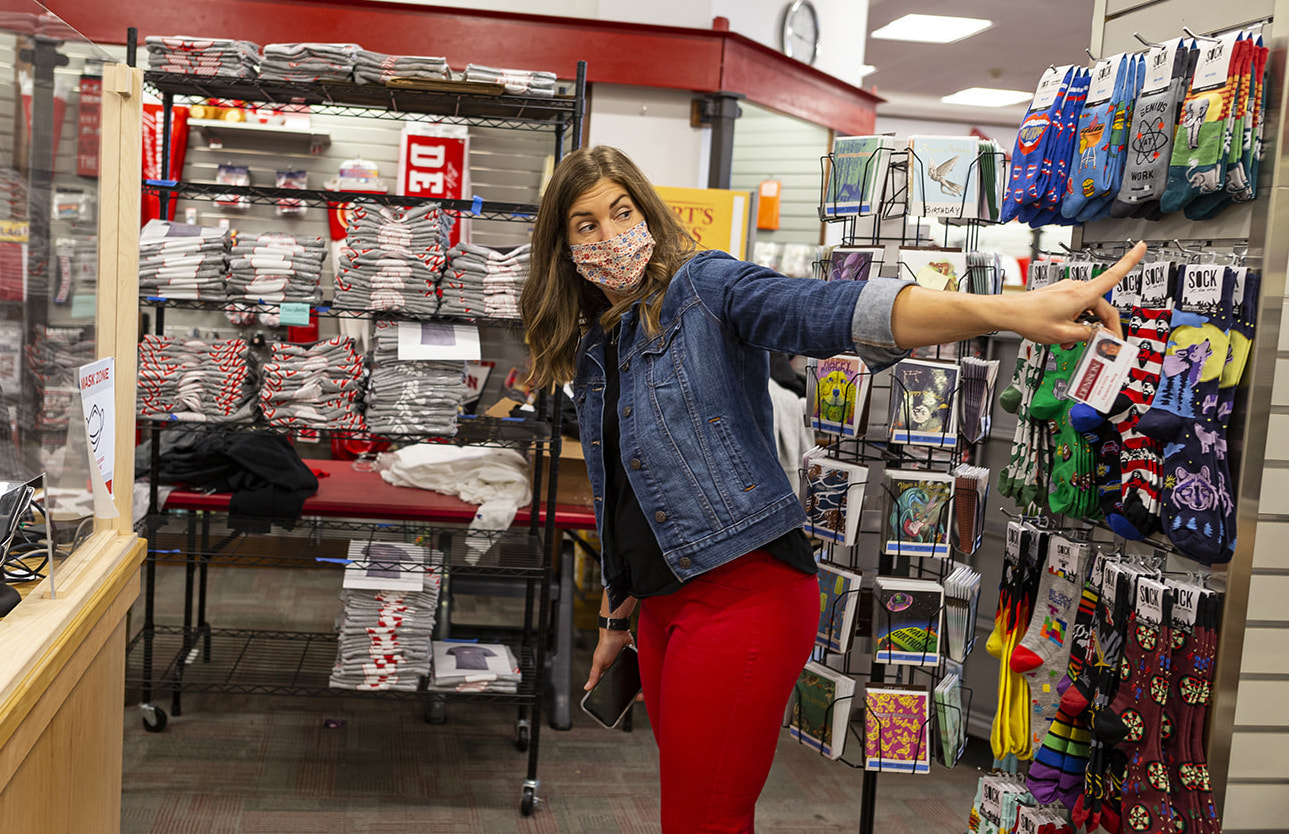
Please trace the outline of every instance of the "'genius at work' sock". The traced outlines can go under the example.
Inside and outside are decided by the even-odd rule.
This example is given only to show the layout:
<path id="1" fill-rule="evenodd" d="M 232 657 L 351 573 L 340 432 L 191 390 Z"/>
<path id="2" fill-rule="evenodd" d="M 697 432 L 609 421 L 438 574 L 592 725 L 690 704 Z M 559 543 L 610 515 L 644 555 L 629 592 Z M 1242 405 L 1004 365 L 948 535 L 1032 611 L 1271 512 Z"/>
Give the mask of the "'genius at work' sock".
<path id="1" fill-rule="evenodd" d="M 1180 41 L 1151 48 L 1145 56 L 1145 79 L 1135 106 L 1129 135 L 1124 174 L 1117 197 L 1111 208 L 1111 215 L 1117 217 L 1136 216 L 1152 204 L 1156 204 L 1164 192 L 1179 104 L 1189 80 L 1191 50 Z"/>

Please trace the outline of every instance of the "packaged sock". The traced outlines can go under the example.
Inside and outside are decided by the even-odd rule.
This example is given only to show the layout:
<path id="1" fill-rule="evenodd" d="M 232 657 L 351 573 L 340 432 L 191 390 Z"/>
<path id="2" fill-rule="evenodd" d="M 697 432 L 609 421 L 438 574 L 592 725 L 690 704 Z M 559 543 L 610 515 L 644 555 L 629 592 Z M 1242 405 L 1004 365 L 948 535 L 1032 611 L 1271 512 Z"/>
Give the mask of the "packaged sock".
<path id="1" fill-rule="evenodd" d="M 1097 62 L 1093 67 L 1087 97 L 1078 121 L 1077 150 L 1071 158 L 1068 187 L 1060 208 L 1061 215 L 1067 219 L 1074 219 L 1078 217 L 1088 200 L 1098 195 L 1097 173 L 1108 166 L 1112 131 L 1116 109 L 1128 79 L 1131 63 L 1128 55 L 1120 54 Z"/>
<path id="2" fill-rule="evenodd" d="M 1218 40 L 1203 40 L 1198 45 L 1200 54 L 1189 92 L 1183 102 L 1180 121 L 1175 133 L 1166 186 L 1160 201 L 1160 211 L 1166 214 L 1180 211 L 1198 195 L 1219 190 L 1223 185 L 1217 167 L 1221 150 L 1222 127 L 1239 83 L 1237 76 L 1231 74 L 1233 54 L 1240 33 L 1232 32 Z"/>
<path id="3" fill-rule="evenodd" d="M 1233 80 L 1234 92 L 1225 109 L 1218 154 L 1214 168 L 1214 175 L 1219 185 L 1217 189 L 1197 195 L 1184 208 L 1185 217 L 1192 220 L 1202 220 L 1212 216 L 1231 200 L 1227 190 L 1229 171 L 1237 169 L 1243 155 L 1243 128 L 1253 84 L 1251 79 L 1253 43 L 1251 39 L 1243 38 L 1236 42 L 1232 54 L 1230 74 Z"/>
<path id="4" fill-rule="evenodd" d="M 1021 207 L 1038 201 L 1044 189 L 1043 174 L 1045 162 L 1050 174 L 1050 156 L 1056 132 L 1053 126 L 1057 122 L 1067 92 L 1078 71 L 1076 67 L 1049 68 L 1041 78 L 1034 98 L 1018 132 L 1017 141 L 1013 152 L 1008 182 L 1000 219 L 1004 223 L 1016 217 Z"/>
<path id="5" fill-rule="evenodd" d="M 1111 208 L 1111 215 L 1117 217 L 1133 217 L 1148 204 L 1158 201 L 1164 190 L 1171 153 L 1173 132 L 1177 122 L 1177 113 L 1184 89 L 1189 83 L 1189 50 L 1181 40 L 1151 48 L 1145 56 L 1143 66 L 1145 76 L 1140 94 L 1136 101 L 1129 134 L 1123 179 L 1115 201 Z"/>

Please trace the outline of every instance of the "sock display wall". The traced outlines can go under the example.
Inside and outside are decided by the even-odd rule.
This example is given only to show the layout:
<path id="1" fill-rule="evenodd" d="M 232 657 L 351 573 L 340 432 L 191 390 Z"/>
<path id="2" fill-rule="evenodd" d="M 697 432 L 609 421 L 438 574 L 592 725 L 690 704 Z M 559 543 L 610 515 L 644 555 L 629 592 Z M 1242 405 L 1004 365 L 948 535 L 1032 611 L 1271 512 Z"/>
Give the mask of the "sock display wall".
<path id="1" fill-rule="evenodd" d="M 1044 75 L 1017 136 L 1002 215 L 1031 225 L 1074 224 L 1076 248 L 1031 263 L 1027 290 L 1066 278 L 1087 281 L 1125 252 L 1124 235 L 1146 237 L 1149 253 L 1107 298 L 1119 312 L 1132 367 L 1116 398 L 1095 408 L 1074 399 L 1072 376 L 1089 347 L 1020 345 L 1010 384 L 998 399 L 1017 419 L 1007 463 L 999 473 L 998 492 L 1014 501 L 1021 515 L 1007 524 L 1007 548 L 989 653 L 999 659 L 998 701 L 990 740 L 996 768 L 1007 775 L 985 777 L 969 830 L 1014 832 L 1027 823 L 1014 807 L 1058 810 L 1080 831 L 1221 831 L 1221 822 L 1208 771 L 1207 714 L 1212 703 L 1228 565 L 1236 555 L 1240 443 L 1231 426 L 1241 425 L 1262 294 L 1261 273 L 1245 255 L 1250 243 L 1218 217 L 1257 198 L 1270 78 L 1260 25 L 1201 37 L 1190 34 L 1132 53 L 1111 55 L 1086 67 L 1052 66 Z M 1006 788 L 1014 809 L 998 814 L 999 784 Z"/>

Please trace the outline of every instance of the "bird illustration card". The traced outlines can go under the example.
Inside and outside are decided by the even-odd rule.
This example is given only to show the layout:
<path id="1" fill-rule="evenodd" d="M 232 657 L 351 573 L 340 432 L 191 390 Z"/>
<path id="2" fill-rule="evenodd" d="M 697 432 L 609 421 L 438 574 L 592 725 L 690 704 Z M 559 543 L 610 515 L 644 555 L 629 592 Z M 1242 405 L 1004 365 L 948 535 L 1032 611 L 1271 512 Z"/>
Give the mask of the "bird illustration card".
<path id="1" fill-rule="evenodd" d="M 822 449 L 805 457 L 805 470 L 801 488 L 803 505 L 807 516 L 804 528 L 806 534 L 845 546 L 853 546 L 857 537 L 868 471 L 866 467 L 824 457 Z"/>
<path id="2" fill-rule="evenodd" d="M 807 362 L 807 400 L 810 410 L 810 425 L 814 430 L 846 437 L 862 436 L 866 427 L 868 399 L 872 375 L 862 359 L 852 354 L 841 354 L 825 359 L 812 359 Z"/>
<path id="3" fill-rule="evenodd" d="M 836 138 L 825 171 L 825 191 L 821 216 L 827 217 L 851 214 L 869 214 L 880 207 L 883 189 L 889 168 L 893 145 L 892 136 L 850 136 Z"/>
<path id="4" fill-rule="evenodd" d="M 899 278 L 912 278 L 928 289 L 958 291 L 968 280 L 968 258 L 964 252 L 939 249 L 901 248 L 899 252 Z"/>
<path id="5" fill-rule="evenodd" d="M 923 666 L 938 666 L 942 655 L 942 611 L 944 607 L 944 591 L 942 586 L 934 580 L 884 576 L 877 576 L 874 590 L 873 633 L 874 662 L 892 664 Z"/>
<path id="6" fill-rule="evenodd" d="M 948 218 L 977 218 L 979 211 L 979 185 L 980 172 L 977 160 L 980 144 L 976 137 L 928 136 L 911 136 L 909 142 L 909 215 Z"/>
<path id="7" fill-rule="evenodd" d="M 913 470 L 886 470 L 885 479 L 888 507 L 884 523 L 884 554 L 900 556 L 948 558 L 950 554 L 950 532 L 954 477 L 948 473 Z"/>
<path id="8" fill-rule="evenodd" d="M 958 426 L 956 405 L 959 385 L 960 367 L 952 363 L 923 360 L 905 359 L 893 366 L 890 403 L 889 440 L 897 444 L 920 445 L 951 449 L 956 447 Z"/>
<path id="9" fill-rule="evenodd" d="M 865 690 L 865 769 L 885 772 L 928 773 L 930 769 L 930 695 L 926 690 L 915 687 L 900 687 L 871 684 Z"/>

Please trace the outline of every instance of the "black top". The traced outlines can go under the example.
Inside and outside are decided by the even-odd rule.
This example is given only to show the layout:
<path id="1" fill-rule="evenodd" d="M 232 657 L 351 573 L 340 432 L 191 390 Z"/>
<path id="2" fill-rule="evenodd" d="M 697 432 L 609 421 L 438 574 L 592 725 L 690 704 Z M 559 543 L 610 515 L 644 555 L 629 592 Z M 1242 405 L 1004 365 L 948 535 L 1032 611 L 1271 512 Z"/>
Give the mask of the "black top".
<path id="1" fill-rule="evenodd" d="M 620 394 L 617 346 L 618 327 L 607 333 L 605 403 L 613 405 L 604 409 L 603 432 L 606 483 L 603 515 L 602 546 L 606 552 L 615 554 L 620 576 L 614 580 L 625 593 L 637 598 L 666 594 L 678 590 L 683 584 L 671 571 L 640 506 L 622 463 L 621 440 L 617 405 Z M 787 564 L 809 574 L 818 572 L 812 548 L 803 530 L 797 528 L 760 547 Z"/>

